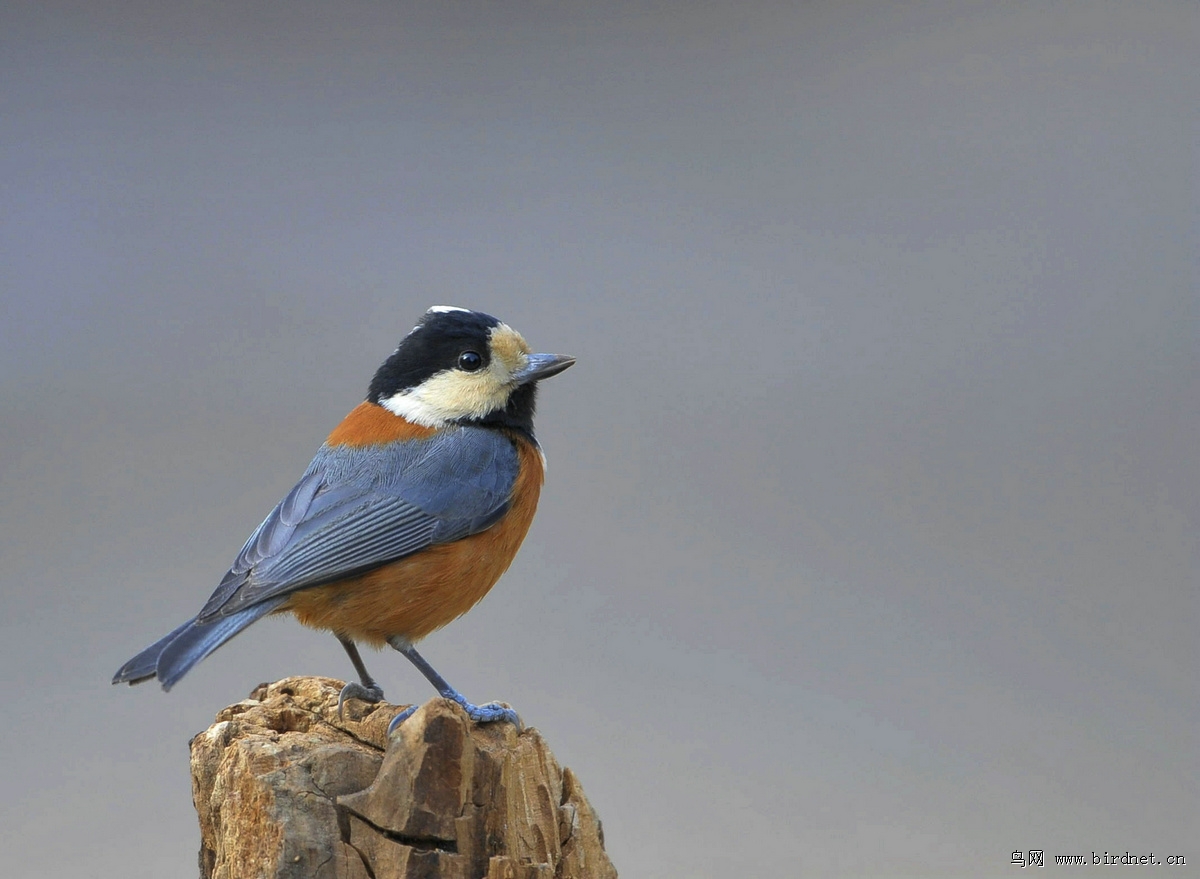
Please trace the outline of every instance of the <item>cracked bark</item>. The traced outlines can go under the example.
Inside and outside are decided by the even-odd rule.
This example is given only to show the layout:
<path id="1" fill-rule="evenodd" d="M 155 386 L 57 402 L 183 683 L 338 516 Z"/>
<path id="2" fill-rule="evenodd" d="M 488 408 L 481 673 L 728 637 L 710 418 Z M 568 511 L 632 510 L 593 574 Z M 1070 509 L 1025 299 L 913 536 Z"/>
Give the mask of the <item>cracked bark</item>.
<path id="1" fill-rule="evenodd" d="M 518 733 L 510 724 L 474 725 L 456 704 L 438 698 L 421 707 L 388 742 L 385 728 L 401 707 L 349 701 L 344 720 L 337 717 L 336 702 L 341 682 L 323 678 L 290 678 L 257 688 L 248 699 L 222 710 L 213 725 L 191 741 L 193 794 L 201 825 L 200 867 L 202 879 L 242 879 L 246 877 L 312 877 L 330 879 L 615 879 L 616 872 L 604 851 L 601 824 L 570 769 L 561 768 L 535 728 Z"/>

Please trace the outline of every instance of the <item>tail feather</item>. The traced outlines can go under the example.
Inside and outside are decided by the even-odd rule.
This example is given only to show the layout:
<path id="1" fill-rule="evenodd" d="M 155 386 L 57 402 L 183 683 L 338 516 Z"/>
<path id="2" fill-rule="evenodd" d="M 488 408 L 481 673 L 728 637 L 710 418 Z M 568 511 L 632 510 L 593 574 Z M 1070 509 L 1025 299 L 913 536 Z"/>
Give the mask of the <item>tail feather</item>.
<path id="1" fill-rule="evenodd" d="M 195 665 L 249 625 L 277 608 L 287 597 L 282 596 L 275 600 L 251 606 L 231 615 L 200 622 L 193 618 L 145 649 L 122 666 L 113 678 L 113 683 L 127 682 L 134 684 L 156 676 L 164 690 L 168 690 Z"/>
<path id="2" fill-rule="evenodd" d="M 113 684 L 126 682 L 133 685 L 155 677 L 159 656 L 168 645 L 195 624 L 195 617 L 180 626 L 142 651 L 123 665 L 116 673 L 112 680 Z"/>

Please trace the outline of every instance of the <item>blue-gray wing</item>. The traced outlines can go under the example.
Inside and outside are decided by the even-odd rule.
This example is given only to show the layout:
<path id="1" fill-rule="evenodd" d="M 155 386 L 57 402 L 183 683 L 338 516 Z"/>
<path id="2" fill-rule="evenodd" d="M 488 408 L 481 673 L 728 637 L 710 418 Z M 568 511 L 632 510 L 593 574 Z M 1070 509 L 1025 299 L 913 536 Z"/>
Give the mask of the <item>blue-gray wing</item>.
<path id="1" fill-rule="evenodd" d="M 364 448 L 322 447 L 304 476 L 254 532 L 197 618 L 201 621 L 238 612 L 250 606 L 301 589 L 334 581 L 394 561 L 434 544 L 453 541 L 487 529 L 506 512 L 520 462 L 513 441 L 496 431 L 466 427 L 440 432 L 427 439 Z"/>

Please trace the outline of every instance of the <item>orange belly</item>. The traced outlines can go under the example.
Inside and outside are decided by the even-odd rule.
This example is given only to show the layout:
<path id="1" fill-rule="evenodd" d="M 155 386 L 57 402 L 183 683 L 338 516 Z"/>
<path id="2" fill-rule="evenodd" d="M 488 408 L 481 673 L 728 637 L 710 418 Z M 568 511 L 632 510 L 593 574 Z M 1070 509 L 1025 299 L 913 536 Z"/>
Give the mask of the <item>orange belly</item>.
<path id="1" fill-rule="evenodd" d="M 279 610 L 293 612 L 302 624 L 328 630 L 344 637 L 382 647 L 388 638 L 397 635 L 414 642 L 455 619 L 481 600 L 510 565 L 527 532 L 535 512 L 544 475 L 540 451 L 526 441 L 516 441 L 521 463 L 507 514 L 488 530 L 452 543 L 436 545 L 405 558 L 355 576 L 295 593 Z"/>

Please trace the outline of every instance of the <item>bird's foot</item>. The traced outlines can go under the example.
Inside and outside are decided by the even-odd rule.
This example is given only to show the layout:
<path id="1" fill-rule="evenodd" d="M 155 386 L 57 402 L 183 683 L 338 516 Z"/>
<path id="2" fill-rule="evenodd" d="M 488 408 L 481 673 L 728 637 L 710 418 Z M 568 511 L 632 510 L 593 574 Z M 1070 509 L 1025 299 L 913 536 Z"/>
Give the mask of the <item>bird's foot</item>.
<path id="1" fill-rule="evenodd" d="M 499 721 L 507 721 L 515 725 L 518 731 L 523 730 L 523 725 L 518 714 L 514 710 L 499 702 L 491 702 L 476 706 L 454 690 L 440 694 L 445 698 L 455 702 L 461 706 L 473 722 L 480 723 L 487 723 Z M 413 705 L 406 709 L 396 716 L 389 724 L 388 731 L 389 737 L 409 717 L 416 711 L 418 706 Z"/>
<path id="2" fill-rule="evenodd" d="M 338 715 L 340 720 L 343 716 L 344 703 L 350 699 L 358 699 L 370 703 L 379 703 L 384 697 L 382 688 L 373 682 L 369 686 L 358 682 L 349 682 L 340 691 L 338 699 Z"/>
<path id="3" fill-rule="evenodd" d="M 514 710 L 502 703 L 495 701 L 476 706 L 469 702 L 457 692 L 453 692 L 444 696 L 460 704 L 466 711 L 471 720 L 478 723 L 486 723 L 500 721 L 507 721 L 516 726 L 518 731 L 523 730 L 523 725 L 518 715 Z"/>

